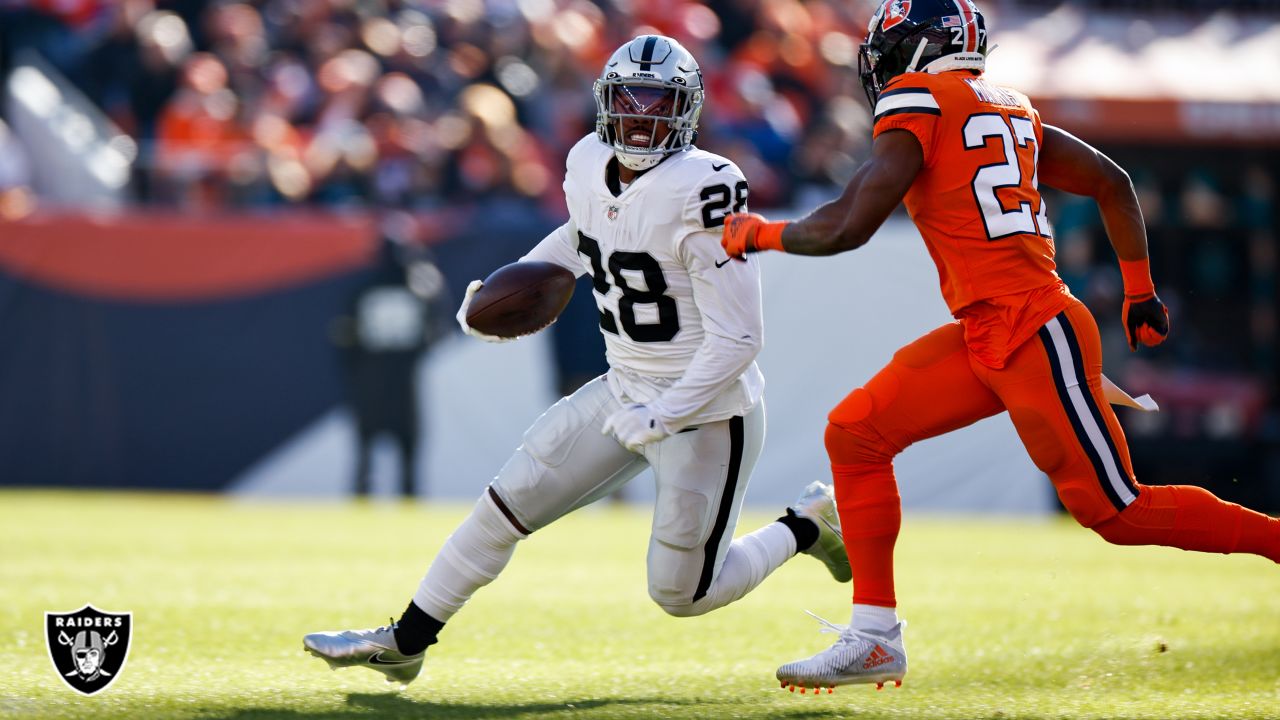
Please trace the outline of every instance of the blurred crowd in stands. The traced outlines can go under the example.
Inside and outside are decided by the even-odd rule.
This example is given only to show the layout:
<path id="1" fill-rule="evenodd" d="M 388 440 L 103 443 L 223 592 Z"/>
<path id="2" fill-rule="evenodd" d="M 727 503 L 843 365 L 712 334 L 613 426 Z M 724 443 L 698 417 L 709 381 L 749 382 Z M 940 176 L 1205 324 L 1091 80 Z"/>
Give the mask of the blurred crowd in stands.
<path id="1" fill-rule="evenodd" d="M 1280 0 L 1075 0 L 1075 4 L 1105 11 L 1121 11 L 1145 13 L 1156 12 L 1208 12 L 1226 10 L 1237 12 L 1262 12 L 1271 13 L 1280 12 Z M 1035 7 L 1055 7 L 1063 4 L 1062 0 L 1020 0 L 1020 4 Z"/>
<path id="2" fill-rule="evenodd" d="M 753 0 L 606 2 L 537 0 L 412 2 L 400 0 L 257 0 L 249 3 L 184 0 L 83 1 L 34 3 L 0 11 L 0 47 L 36 47 L 139 144 L 137 195 L 144 202 L 194 208 L 310 203 L 423 209 L 493 196 L 526 197 L 557 206 L 563 158 L 570 146 L 593 127 L 592 83 L 612 50 L 635 34 L 654 32 L 676 36 L 701 60 L 709 88 L 701 144 L 733 157 L 752 180 L 753 200 L 760 206 L 788 205 L 806 185 L 828 186 L 846 179 L 868 139 L 867 112 L 856 76 L 856 50 L 874 1 L 758 2 Z"/>
<path id="3" fill-rule="evenodd" d="M 857 49 L 877 0 L 418 0 L 0 0 L 0 74 L 11 68 L 21 47 L 38 51 L 138 143 L 133 192 L 138 203 L 194 210 L 315 204 L 327 207 L 393 208 L 424 212 L 466 204 L 520 204 L 554 218 L 564 211 L 560 183 L 566 150 L 594 125 L 593 81 L 612 49 L 636 34 L 654 32 L 679 37 L 701 62 L 709 91 L 699 144 L 735 159 L 751 181 L 753 208 L 802 207 L 843 184 L 867 151 L 870 117 L 856 73 Z M 1173 312 L 1179 339 L 1160 364 L 1254 382 L 1247 396 L 1262 399 L 1255 414 L 1220 425 L 1280 437 L 1263 407 L 1277 408 L 1278 371 L 1276 154 L 1252 159 L 1247 150 L 1164 157 L 1158 148 L 1107 148 L 1133 173 L 1151 230 L 1156 277 Z M 1107 358 L 1128 358 L 1118 320 L 1120 287 L 1114 259 L 1090 202 L 1053 195 L 1062 275 L 1103 322 Z M 1280 10 L 1277 2 L 1098 2 L 1093 6 L 1124 11 Z M 0 124 L 0 190 L 21 174 L 21 152 L 3 150 L 9 140 Z M 983 3 L 993 16 L 1006 3 Z"/>

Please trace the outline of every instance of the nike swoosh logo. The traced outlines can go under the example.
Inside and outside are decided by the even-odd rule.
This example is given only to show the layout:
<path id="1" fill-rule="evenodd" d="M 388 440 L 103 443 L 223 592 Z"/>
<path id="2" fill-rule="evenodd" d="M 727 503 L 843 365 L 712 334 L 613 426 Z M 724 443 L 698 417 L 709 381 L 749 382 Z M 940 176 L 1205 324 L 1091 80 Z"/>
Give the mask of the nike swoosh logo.
<path id="1" fill-rule="evenodd" d="M 385 660 L 382 658 L 383 652 L 379 651 L 368 658 L 368 663 L 372 665 L 395 666 L 411 664 L 417 660 L 415 659 L 397 660 Z"/>
<path id="2" fill-rule="evenodd" d="M 716 165 L 713 163 L 712 165 L 713 171 L 719 171 L 724 169 L 724 168 L 729 166 L 729 163 L 725 163 L 720 165 Z"/>
<path id="3" fill-rule="evenodd" d="M 728 263 L 733 259 L 728 257 L 725 261 L 715 262 L 715 266 L 717 269 L 722 267 Z"/>

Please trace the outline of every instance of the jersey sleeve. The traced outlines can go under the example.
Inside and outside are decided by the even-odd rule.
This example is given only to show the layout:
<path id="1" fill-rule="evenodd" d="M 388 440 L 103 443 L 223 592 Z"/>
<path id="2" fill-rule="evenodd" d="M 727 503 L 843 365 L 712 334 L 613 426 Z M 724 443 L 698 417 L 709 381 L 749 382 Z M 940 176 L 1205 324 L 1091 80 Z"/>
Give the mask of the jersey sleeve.
<path id="1" fill-rule="evenodd" d="M 576 231 L 571 220 L 550 233 L 527 253 L 521 257 L 519 261 L 541 261 L 556 264 L 574 273 L 575 277 L 585 274 L 585 268 L 578 257 Z"/>
<path id="2" fill-rule="evenodd" d="M 726 214 L 748 212 L 749 186 L 740 169 L 728 160 L 715 156 L 707 165 L 707 172 L 690 184 L 685 197 L 684 222 L 676 238 L 675 255 L 685 265 L 694 291 L 694 300 L 703 319 L 703 331 L 730 338 L 760 337 L 760 271 L 758 261 L 730 260 L 721 246 L 721 232 Z"/>
<path id="3" fill-rule="evenodd" d="M 705 161 L 707 173 L 691 184 L 683 206 L 683 224 L 686 232 L 713 231 L 718 234 L 727 214 L 748 211 L 749 186 L 744 176 L 737 166 L 724 159 L 713 156 Z"/>
<path id="4" fill-rule="evenodd" d="M 689 274 L 693 299 L 702 321 L 703 340 L 680 379 L 650 405 L 653 410 L 673 432 L 685 427 L 697 413 L 734 383 L 753 363 L 763 344 L 763 318 L 758 257 L 742 261 L 730 259 L 719 243 L 725 214 L 746 211 L 747 184 L 740 171 L 725 160 L 717 159 L 689 193 L 684 208 L 683 231 L 676 240 L 675 254 Z"/>
<path id="5" fill-rule="evenodd" d="M 685 428 L 699 412 L 733 384 L 751 367 L 763 344 L 763 318 L 758 257 L 750 257 L 745 261 L 729 259 L 721 247 L 719 229 L 701 229 L 686 236 L 678 249 L 680 259 L 686 266 L 691 280 L 693 300 L 702 319 L 703 341 L 678 381 L 662 393 L 650 406 L 673 433 Z"/>
<path id="6" fill-rule="evenodd" d="M 735 212 L 748 212 L 749 185 L 741 171 L 727 160 L 717 158 L 708 164 L 708 172 L 691 186 L 684 205 L 683 231 L 676 237 L 675 255 L 685 266 L 691 280 L 695 302 L 703 319 L 704 332 L 731 339 L 758 338 L 762 335 L 759 265 L 755 258 L 748 262 L 730 260 L 720 244 L 725 215 Z"/>
<path id="7" fill-rule="evenodd" d="M 901 129 L 913 133 L 922 147 L 925 166 L 932 163 L 937 126 L 941 115 L 941 108 L 935 95 L 923 78 L 911 78 L 911 73 L 891 82 L 886 90 L 879 96 L 874 111 L 873 138 L 888 130 Z"/>

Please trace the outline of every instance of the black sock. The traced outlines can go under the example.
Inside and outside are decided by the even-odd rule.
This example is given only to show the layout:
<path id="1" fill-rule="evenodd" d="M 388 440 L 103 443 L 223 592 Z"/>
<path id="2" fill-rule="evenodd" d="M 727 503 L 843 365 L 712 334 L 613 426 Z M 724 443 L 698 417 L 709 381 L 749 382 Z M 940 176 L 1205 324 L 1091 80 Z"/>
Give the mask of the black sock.
<path id="1" fill-rule="evenodd" d="M 808 549 L 815 543 L 819 536 L 819 529 L 815 521 L 797 515 L 792 508 L 787 508 L 786 514 L 776 520 L 789 528 L 796 539 L 797 552 L 802 552 Z"/>
<path id="2" fill-rule="evenodd" d="M 438 634 L 443 627 L 445 623 L 432 617 L 411 601 L 394 628 L 395 639 L 400 652 L 405 655 L 412 655 L 422 652 L 429 646 L 436 643 Z"/>

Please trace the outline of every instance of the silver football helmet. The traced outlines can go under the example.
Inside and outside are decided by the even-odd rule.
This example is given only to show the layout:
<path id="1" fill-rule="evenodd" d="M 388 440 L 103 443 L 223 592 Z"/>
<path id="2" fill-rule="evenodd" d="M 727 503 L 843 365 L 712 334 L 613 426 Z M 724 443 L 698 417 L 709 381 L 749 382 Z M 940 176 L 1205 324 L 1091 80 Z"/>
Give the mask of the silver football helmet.
<path id="1" fill-rule="evenodd" d="M 665 155 L 689 148 L 696 139 L 698 122 L 704 100 L 704 90 L 700 68 L 693 56 L 676 40 L 665 36 L 642 35 L 624 44 L 613 53 L 593 87 L 597 108 L 596 133 L 601 142 L 612 147 L 619 162 L 631 170 L 640 171 L 655 166 Z"/>

